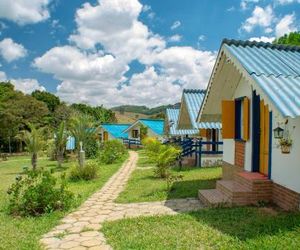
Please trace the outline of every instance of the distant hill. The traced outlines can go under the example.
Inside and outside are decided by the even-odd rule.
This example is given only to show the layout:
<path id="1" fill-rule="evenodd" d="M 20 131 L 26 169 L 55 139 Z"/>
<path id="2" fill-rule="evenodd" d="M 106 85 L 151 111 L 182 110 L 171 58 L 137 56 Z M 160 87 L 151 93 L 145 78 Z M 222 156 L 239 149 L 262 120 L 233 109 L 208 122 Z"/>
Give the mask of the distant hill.
<path id="1" fill-rule="evenodd" d="M 147 115 L 142 114 L 138 113 L 128 112 L 122 112 L 122 113 L 118 111 L 114 111 L 117 122 L 120 123 L 130 124 L 134 122 L 139 119 L 144 118 L 149 118 L 149 116 Z"/>
<path id="2" fill-rule="evenodd" d="M 164 105 L 152 108 L 148 108 L 147 106 L 129 105 L 124 105 L 115 107 L 110 110 L 117 111 L 121 114 L 125 112 L 129 112 L 133 113 L 142 114 L 149 116 L 155 116 L 163 112 L 168 108 L 178 107 L 179 103 L 172 105 Z"/>

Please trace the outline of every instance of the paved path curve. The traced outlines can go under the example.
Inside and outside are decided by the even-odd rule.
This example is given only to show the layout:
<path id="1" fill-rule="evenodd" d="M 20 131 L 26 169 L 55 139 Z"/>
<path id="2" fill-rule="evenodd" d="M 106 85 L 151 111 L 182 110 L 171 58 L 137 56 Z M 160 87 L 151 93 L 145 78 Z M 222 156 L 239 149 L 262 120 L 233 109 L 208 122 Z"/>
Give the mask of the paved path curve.
<path id="1" fill-rule="evenodd" d="M 117 173 L 113 175 L 103 187 L 102 189 L 95 193 L 80 206 L 76 211 L 69 214 L 62 220 L 62 224 L 58 225 L 50 232 L 44 235 L 41 242 L 46 249 L 64 249 L 81 250 L 112 249 L 106 242 L 104 235 L 100 232 L 101 226 L 104 221 L 111 221 L 126 218 L 142 216 L 161 215 L 172 215 L 181 212 L 193 211 L 202 208 L 201 203 L 196 199 L 192 198 L 171 200 L 158 202 L 148 202 L 140 203 L 120 204 L 113 202 L 123 190 L 132 172 L 136 166 L 138 155 L 135 151 L 130 151 L 130 156 Z"/>

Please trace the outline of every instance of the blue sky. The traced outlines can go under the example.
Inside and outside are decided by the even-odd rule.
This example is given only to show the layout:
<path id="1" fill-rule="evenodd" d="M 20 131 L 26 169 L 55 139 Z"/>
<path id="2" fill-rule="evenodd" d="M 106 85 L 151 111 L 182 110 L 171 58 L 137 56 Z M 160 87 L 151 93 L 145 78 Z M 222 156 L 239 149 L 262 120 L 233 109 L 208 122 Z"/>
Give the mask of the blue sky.
<path id="1" fill-rule="evenodd" d="M 248 39 L 269 42 L 285 33 L 299 29 L 300 0 L 276 0 L 272 1 L 262 0 L 191 0 L 187 1 L 175 0 L 98 0 L 89 1 L 79 0 L 37 0 L 33 1 L 9 0 L 0 0 L 0 80 L 11 80 L 17 89 L 29 93 L 35 89 L 46 90 L 56 94 L 68 103 L 79 102 L 109 106 L 124 104 L 143 104 L 151 106 L 179 101 L 183 88 L 205 88 L 221 42 L 223 38 Z"/>

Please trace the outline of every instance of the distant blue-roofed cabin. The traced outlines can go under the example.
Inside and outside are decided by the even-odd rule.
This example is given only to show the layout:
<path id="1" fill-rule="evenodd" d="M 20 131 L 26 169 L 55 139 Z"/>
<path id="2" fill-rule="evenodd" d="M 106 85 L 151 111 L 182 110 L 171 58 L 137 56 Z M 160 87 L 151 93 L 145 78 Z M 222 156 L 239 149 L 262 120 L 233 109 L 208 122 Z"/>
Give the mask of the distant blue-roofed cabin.
<path id="1" fill-rule="evenodd" d="M 129 138 L 128 137 L 128 133 L 123 131 L 125 130 L 131 125 L 129 124 L 102 124 L 101 126 L 100 124 L 99 133 L 100 141 L 102 142 L 115 139 L 121 140 Z"/>
<path id="2" fill-rule="evenodd" d="M 160 140 L 163 138 L 164 134 L 164 120 L 154 119 L 139 119 L 126 129 L 125 128 L 124 132 L 128 133 L 128 138 L 130 139 L 134 139 L 141 140 L 141 127 L 143 126 L 147 128 L 147 136 L 156 138 Z"/>
<path id="3" fill-rule="evenodd" d="M 265 201 L 274 203 L 287 210 L 299 210 L 300 200 L 300 91 L 300 46 L 277 45 L 268 43 L 230 40 L 225 39 L 222 43 L 216 62 L 197 121 L 201 123 L 222 122 L 223 138 L 224 143 L 223 150 L 223 175 L 227 186 L 234 186 L 238 179 L 240 185 L 249 182 L 256 191 L 253 195 L 250 190 L 243 191 L 244 197 L 239 197 L 245 206 L 245 201 L 252 202 Z M 217 193 L 220 200 L 220 190 L 203 191 L 202 196 L 213 197 Z M 224 182 L 220 182 L 217 186 L 221 188 Z M 234 203 L 231 199 L 227 203 Z"/>
<path id="4" fill-rule="evenodd" d="M 183 91 L 177 126 L 177 129 L 187 129 L 198 130 L 198 134 L 194 137 L 202 138 L 203 141 L 208 141 L 215 142 L 222 141 L 222 135 L 221 131 L 222 127 L 221 123 L 219 121 L 213 122 L 197 122 L 197 116 L 201 107 L 203 103 L 206 92 L 206 90 L 198 89 L 184 89 Z M 210 145 L 207 145 L 207 150 L 212 149 L 218 151 L 218 146 L 214 144 Z"/>
<path id="5" fill-rule="evenodd" d="M 164 132 L 167 137 L 183 138 L 190 137 L 194 137 L 198 135 L 199 135 L 199 129 L 178 129 L 178 121 L 180 109 L 171 108 L 167 108 L 169 109 L 166 109 L 165 120 Z"/>

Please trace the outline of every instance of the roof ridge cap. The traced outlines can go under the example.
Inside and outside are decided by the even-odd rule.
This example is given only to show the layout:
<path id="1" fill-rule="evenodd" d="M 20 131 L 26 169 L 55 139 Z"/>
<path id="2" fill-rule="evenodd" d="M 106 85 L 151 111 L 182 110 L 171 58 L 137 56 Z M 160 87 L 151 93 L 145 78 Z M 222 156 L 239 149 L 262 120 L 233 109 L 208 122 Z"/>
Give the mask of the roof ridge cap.
<path id="1" fill-rule="evenodd" d="M 254 41 L 244 40 L 226 39 L 226 38 L 222 40 L 222 45 L 225 44 L 229 45 L 230 46 L 232 45 L 245 47 L 247 46 L 254 47 L 260 47 L 274 49 L 288 51 L 293 51 L 300 52 L 300 46 L 292 45 L 277 44 L 273 44 L 268 42 L 260 42 Z"/>

